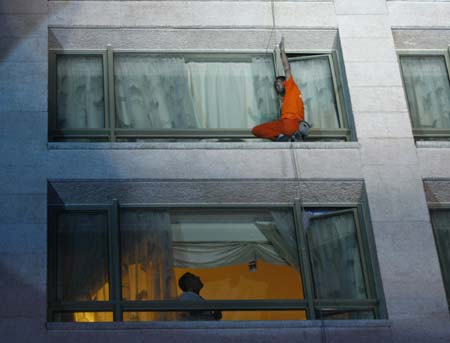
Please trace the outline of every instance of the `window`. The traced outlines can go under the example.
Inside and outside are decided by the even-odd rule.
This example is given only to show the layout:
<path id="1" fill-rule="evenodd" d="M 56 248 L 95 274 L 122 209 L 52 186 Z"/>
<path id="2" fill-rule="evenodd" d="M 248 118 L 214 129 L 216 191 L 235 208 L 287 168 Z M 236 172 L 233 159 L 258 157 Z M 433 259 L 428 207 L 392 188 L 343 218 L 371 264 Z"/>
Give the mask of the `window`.
<path id="1" fill-rule="evenodd" d="M 449 71 L 450 61 L 448 51 L 420 52 L 402 52 L 400 54 L 400 61 L 406 95 L 415 138 L 421 140 L 450 139 L 450 86 Z"/>
<path id="2" fill-rule="evenodd" d="M 440 209 L 438 210 L 431 210 L 431 219 L 436 243 L 444 284 L 446 291 L 447 299 L 449 303 L 449 310 L 450 308 L 450 209 Z"/>
<path id="3" fill-rule="evenodd" d="M 65 208 L 49 208 L 49 299 L 48 316 L 50 321 L 100 322 L 111 321 L 214 320 L 220 314 L 222 320 L 285 320 L 324 319 L 373 319 L 383 317 L 378 293 L 375 288 L 374 269 L 369 247 L 369 239 L 359 218 L 359 208 L 314 208 L 302 209 L 297 203 L 292 207 L 157 208 L 120 206 L 116 201 L 113 206 L 102 208 L 69 206 Z M 192 275 L 201 281 L 203 288 L 196 283 L 185 283 Z"/>
<path id="4" fill-rule="evenodd" d="M 277 119 L 279 115 L 279 103 L 273 87 L 275 72 L 273 55 L 265 53 L 210 53 L 206 54 L 192 53 L 156 53 L 115 51 L 111 50 L 88 52 L 50 51 L 50 102 L 49 141 L 104 141 L 213 140 L 241 140 L 254 139 L 250 129 L 261 123 Z M 294 76 L 304 95 L 306 119 L 313 125 L 310 140 L 349 140 L 350 136 L 344 106 L 336 53 L 309 55 L 291 55 L 291 62 Z"/>

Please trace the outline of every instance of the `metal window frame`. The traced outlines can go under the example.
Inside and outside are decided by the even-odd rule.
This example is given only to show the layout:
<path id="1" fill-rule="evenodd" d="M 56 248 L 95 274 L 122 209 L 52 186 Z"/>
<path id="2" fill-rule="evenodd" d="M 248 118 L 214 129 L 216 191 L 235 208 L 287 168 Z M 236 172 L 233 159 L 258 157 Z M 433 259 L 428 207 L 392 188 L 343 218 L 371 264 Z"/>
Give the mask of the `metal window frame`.
<path id="1" fill-rule="evenodd" d="M 261 204 L 249 204 L 245 205 L 234 203 L 209 205 L 176 203 L 170 204 L 120 204 L 114 199 L 110 205 L 70 205 L 49 207 L 49 225 L 48 238 L 49 246 L 48 263 L 49 267 L 48 280 L 48 321 L 53 321 L 54 313 L 67 312 L 113 312 L 113 321 L 123 321 L 123 312 L 132 311 L 146 312 L 157 311 L 222 310 L 237 310 L 241 311 L 262 310 L 292 310 L 305 311 L 308 320 L 316 319 L 316 310 L 359 312 L 364 311 L 372 311 L 376 319 L 385 318 L 383 299 L 378 290 L 380 286 L 376 281 L 378 273 L 375 273 L 372 253 L 374 249 L 365 250 L 373 244 L 368 236 L 369 227 L 364 230 L 361 204 L 336 204 L 328 205 L 310 204 L 304 205 L 297 198 L 293 203 Z M 122 301 L 121 286 L 121 278 L 119 228 L 120 214 L 121 209 L 144 209 L 186 210 L 195 211 L 213 209 L 231 209 L 254 210 L 263 209 L 267 210 L 279 208 L 290 209 L 293 216 L 297 243 L 300 272 L 304 299 L 254 300 L 209 300 L 201 303 L 175 300 L 155 301 Z M 57 302 L 55 297 L 56 251 L 56 215 L 61 212 L 108 211 L 108 243 L 110 286 L 110 300 L 101 302 Z M 349 211 L 354 214 L 355 224 L 359 233 L 358 241 L 360 245 L 364 276 L 367 283 L 368 298 L 363 300 L 349 299 L 315 299 L 311 268 L 306 233 L 303 227 L 303 212 L 306 207 L 341 208 L 345 212 Z"/>
<path id="2" fill-rule="evenodd" d="M 450 310 L 450 277 L 448 280 L 445 278 L 443 272 L 442 274 L 443 267 L 441 259 L 442 250 L 439 246 L 437 242 L 438 241 L 437 237 L 436 230 L 431 219 L 431 212 L 436 212 L 443 211 L 450 212 L 450 203 L 446 203 L 448 204 L 429 204 L 428 206 L 430 214 L 430 221 L 432 228 L 435 244 L 438 255 L 438 257 L 442 278 L 443 278 L 444 286 L 446 293 L 449 312 Z"/>
<path id="3" fill-rule="evenodd" d="M 411 116 L 411 111 L 408 100 L 406 90 L 406 85 L 404 79 L 403 73 L 403 69 L 401 63 L 401 56 L 443 56 L 446 62 L 447 76 L 450 83 L 450 44 L 447 49 L 396 49 L 398 64 L 399 64 L 402 82 L 405 98 L 407 101 L 409 116 L 414 138 L 416 140 L 428 140 L 426 139 L 437 140 L 442 139 L 446 140 L 450 140 L 450 129 L 442 129 L 438 128 L 434 129 L 428 128 L 427 129 L 421 128 L 414 128 Z"/>
<path id="4" fill-rule="evenodd" d="M 211 51 L 191 50 L 177 51 L 165 50 L 146 50 L 114 49 L 109 44 L 105 50 L 69 50 L 55 49 L 49 50 L 49 141 L 60 141 L 81 139 L 107 141 L 132 141 L 138 139 L 214 139 L 223 139 L 242 140 L 255 138 L 251 133 L 251 129 L 125 129 L 116 127 L 117 120 L 115 108 L 114 62 L 114 57 L 121 54 L 165 54 L 185 56 L 205 57 L 205 54 L 212 56 L 225 56 L 229 58 L 249 58 L 253 56 L 265 56 L 274 58 L 273 53 L 262 50 Z M 56 103 L 57 99 L 56 86 L 56 60 L 58 55 L 103 55 L 103 61 L 105 111 L 105 129 L 61 129 L 56 126 Z M 329 140 L 348 141 L 353 139 L 354 135 L 348 125 L 348 115 L 346 109 L 339 64 L 336 50 L 312 50 L 310 51 L 289 51 L 288 55 L 312 55 L 306 57 L 314 57 L 313 55 L 328 56 L 331 70 L 339 120 L 340 128 L 335 129 L 311 128 L 310 134 L 306 140 L 315 141 L 320 140 L 325 141 Z M 275 60 L 274 65 L 274 79 L 275 77 Z"/>

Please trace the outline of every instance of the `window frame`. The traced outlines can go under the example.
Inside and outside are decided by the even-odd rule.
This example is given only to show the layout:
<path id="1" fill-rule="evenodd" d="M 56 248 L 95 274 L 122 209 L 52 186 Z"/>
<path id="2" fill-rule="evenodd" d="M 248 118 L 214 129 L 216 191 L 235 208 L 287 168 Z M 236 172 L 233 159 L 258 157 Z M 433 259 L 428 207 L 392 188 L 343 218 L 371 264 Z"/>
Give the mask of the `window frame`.
<path id="1" fill-rule="evenodd" d="M 212 139 L 237 140 L 254 139 L 250 129 L 132 129 L 116 128 L 116 121 L 114 73 L 114 57 L 121 54 L 160 54 L 164 53 L 183 56 L 192 55 L 229 55 L 253 56 L 264 55 L 272 58 L 274 65 L 274 80 L 276 73 L 276 62 L 274 54 L 263 50 L 209 51 L 193 50 L 180 51 L 162 50 L 114 49 L 109 45 L 106 50 L 56 49 L 49 49 L 49 108 L 48 141 L 69 141 L 79 139 L 89 139 L 110 142 L 124 140 L 129 142 L 135 139 Z M 103 55 L 105 114 L 105 129 L 59 129 L 56 124 L 57 110 L 57 93 L 56 84 L 57 80 L 56 61 L 58 55 Z M 327 55 L 329 59 L 338 116 L 341 127 L 337 129 L 326 129 L 312 127 L 307 140 L 312 141 L 329 140 L 350 141 L 354 140 L 354 132 L 350 129 L 349 114 L 349 107 L 345 105 L 346 101 L 343 90 L 343 67 L 336 50 L 317 50 L 305 51 L 293 50 L 288 53 L 288 59 L 299 57 L 303 58 Z"/>
<path id="2" fill-rule="evenodd" d="M 399 64 L 403 88 L 408 109 L 409 117 L 413 133 L 414 140 L 425 140 L 429 139 L 433 140 L 437 140 L 441 139 L 450 140 L 450 129 L 415 128 L 412 121 L 411 115 L 411 111 L 407 96 L 406 89 L 406 85 L 404 80 L 403 71 L 401 63 L 401 56 L 443 56 L 445 59 L 447 72 L 447 76 L 450 83 L 450 43 L 447 49 L 396 49 L 397 59 Z"/>
<path id="3" fill-rule="evenodd" d="M 219 309 L 223 311 L 232 310 L 292 310 L 305 311 L 307 320 L 322 319 L 315 314 L 318 309 L 346 312 L 372 311 L 375 319 L 385 319 L 387 315 L 384 304 L 384 298 L 381 287 L 381 279 L 379 274 L 371 228 L 365 220 L 363 204 L 338 204 L 326 205 L 310 204 L 306 206 L 296 199 L 293 203 L 268 204 L 197 204 L 121 204 L 115 199 L 110 205 L 81 205 L 73 204 L 67 205 L 49 206 L 48 213 L 49 222 L 48 239 L 48 308 L 47 317 L 48 322 L 54 321 L 54 314 L 62 312 L 113 312 L 113 322 L 123 321 L 123 313 L 127 311 L 167 311 L 212 310 Z M 211 209 L 274 209 L 278 208 L 291 209 L 293 215 L 296 234 L 301 277 L 304 295 L 304 299 L 270 300 L 208 300 L 203 303 L 174 300 L 144 301 L 122 301 L 121 278 L 119 227 L 119 211 L 126 208 L 131 209 L 144 208 L 148 209 L 189 210 L 195 211 Z M 110 301 L 56 302 L 56 273 L 57 259 L 56 252 L 57 226 L 56 219 L 58 214 L 62 212 L 85 212 L 88 211 L 106 211 L 108 216 L 108 247 L 110 286 Z M 364 280 L 367 284 L 367 299 L 358 300 L 348 299 L 315 299 L 314 294 L 314 288 L 306 234 L 303 225 L 303 212 L 305 208 L 339 208 L 346 212 L 351 211 L 354 215 Z"/>
<path id="4" fill-rule="evenodd" d="M 450 312 L 450 279 L 446 280 L 444 275 L 442 271 L 443 271 L 443 267 L 441 259 L 441 250 L 439 244 L 438 246 L 436 230 L 431 219 L 431 212 L 446 211 L 450 213 L 450 203 L 429 203 L 428 208 L 429 208 L 430 216 L 430 223 L 432 227 L 433 235 L 434 240 L 438 257 L 441 274 L 443 280 L 445 292 L 446 293 L 448 308 Z"/>

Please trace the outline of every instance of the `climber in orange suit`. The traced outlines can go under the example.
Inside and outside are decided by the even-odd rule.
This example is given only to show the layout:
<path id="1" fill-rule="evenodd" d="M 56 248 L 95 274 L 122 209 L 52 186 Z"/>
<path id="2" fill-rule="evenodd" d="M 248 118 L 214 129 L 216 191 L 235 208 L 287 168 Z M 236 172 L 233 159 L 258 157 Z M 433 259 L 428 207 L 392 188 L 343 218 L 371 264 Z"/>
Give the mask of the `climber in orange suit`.
<path id="1" fill-rule="evenodd" d="M 276 76 L 275 87 L 277 94 L 282 97 L 281 116 L 278 120 L 261 124 L 253 128 L 252 132 L 256 137 L 265 138 L 275 141 L 289 141 L 292 136 L 299 130 L 299 123 L 304 120 L 304 105 L 301 92 L 293 79 L 289 63 L 285 52 L 284 43 L 284 37 L 279 44 L 282 63 L 286 76 Z"/>

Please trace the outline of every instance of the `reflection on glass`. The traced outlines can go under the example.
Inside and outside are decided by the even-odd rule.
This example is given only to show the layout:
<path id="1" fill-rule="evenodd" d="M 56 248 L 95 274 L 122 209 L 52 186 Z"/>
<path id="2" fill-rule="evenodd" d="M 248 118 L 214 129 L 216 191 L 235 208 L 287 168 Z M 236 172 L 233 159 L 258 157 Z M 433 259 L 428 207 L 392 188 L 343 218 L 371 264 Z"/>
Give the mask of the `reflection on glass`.
<path id="1" fill-rule="evenodd" d="M 112 312 L 62 312 L 60 313 L 54 313 L 54 321 L 59 322 L 113 322 L 113 316 Z"/>
<path id="2" fill-rule="evenodd" d="M 105 116 L 103 67 L 102 56 L 58 55 L 57 60 L 57 128 L 70 128 L 74 129 L 97 128 L 101 128 L 105 127 L 104 118 Z"/>
<path id="3" fill-rule="evenodd" d="M 193 300 L 288 299 L 304 299 L 298 260 L 298 251 L 292 214 L 290 210 L 256 211 L 227 210 L 202 212 L 182 211 L 133 210 L 123 209 L 120 216 L 121 240 L 122 296 L 124 300 L 159 300 L 170 299 Z M 183 291 L 180 287 L 179 279 L 187 272 L 194 274 L 201 280 L 202 286 L 194 290 L 190 289 Z M 187 292 L 193 293 L 197 298 L 188 298 Z"/>
<path id="4" fill-rule="evenodd" d="M 222 311 L 222 320 L 294 320 L 306 320 L 306 311 L 299 310 L 297 311 Z M 185 320 L 185 312 L 169 312 L 164 314 L 156 312 L 123 312 L 123 321 L 133 321 L 178 320 Z"/>
<path id="5" fill-rule="evenodd" d="M 107 217 L 105 213 L 69 212 L 58 214 L 57 243 L 58 264 L 57 267 L 57 299 L 61 301 L 98 301 L 109 300 L 109 290 L 107 232 Z"/>
<path id="6" fill-rule="evenodd" d="M 432 211 L 431 216 L 435 237 L 443 277 L 447 295 L 447 297 L 450 301 L 450 211 L 438 210 L 440 211 Z"/>
<path id="7" fill-rule="evenodd" d="M 360 311 L 338 310 L 325 310 L 321 311 L 316 309 L 316 319 L 337 320 L 361 320 L 365 319 L 366 320 L 375 319 L 374 312 L 372 311 Z"/>
<path id="8" fill-rule="evenodd" d="M 367 298 L 366 288 L 364 280 L 353 212 L 346 212 L 346 213 L 312 216 L 307 229 L 308 238 L 315 289 L 317 298 L 328 299 L 358 299 Z"/>

